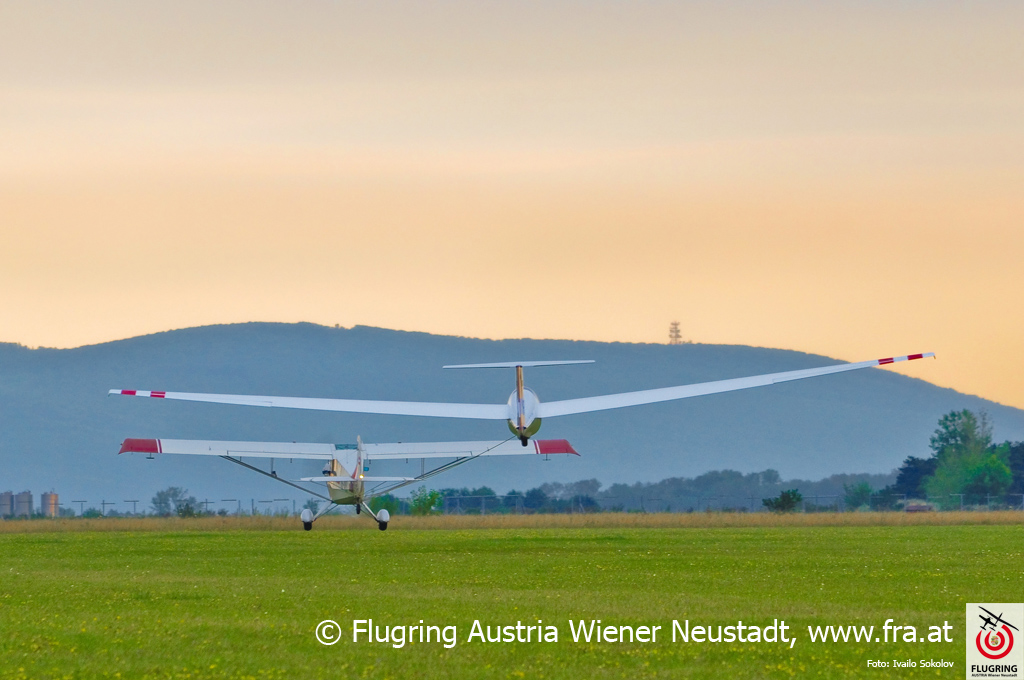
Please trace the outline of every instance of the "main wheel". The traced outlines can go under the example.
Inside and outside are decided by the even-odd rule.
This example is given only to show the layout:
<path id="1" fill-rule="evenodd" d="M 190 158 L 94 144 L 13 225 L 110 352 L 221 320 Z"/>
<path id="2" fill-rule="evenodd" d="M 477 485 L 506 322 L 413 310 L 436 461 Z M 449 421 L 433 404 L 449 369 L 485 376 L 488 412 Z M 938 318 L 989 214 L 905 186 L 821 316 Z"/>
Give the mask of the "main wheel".
<path id="1" fill-rule="evenodd" d="M 386 530 L 388 526 L 388 522 L 380 521 L 379 520 L 378 525 L 380 531 L 384 531 Z"/>
<path id="2" fill-rule="evenodd" d="M 313 528 L 313 524 L 311 521 L 309 522 L 303 522 L 303 528 L 305 531 L 309 531 Z"/>
<path id="3" fill-rule="evenodd" d="M 361 504 L 356 504 L 356 515 L 361 514 Z"/>

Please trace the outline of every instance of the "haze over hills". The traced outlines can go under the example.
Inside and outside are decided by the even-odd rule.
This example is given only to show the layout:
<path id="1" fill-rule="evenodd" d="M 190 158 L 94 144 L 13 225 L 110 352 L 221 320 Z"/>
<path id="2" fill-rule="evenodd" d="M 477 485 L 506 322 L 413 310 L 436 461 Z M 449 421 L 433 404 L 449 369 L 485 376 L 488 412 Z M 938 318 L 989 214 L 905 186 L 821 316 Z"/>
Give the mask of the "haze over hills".
<path id="1" fill-rule="evenodd" d="M 252 323 L 184 329 L 67 350 L 0 345 L 0 490 L 58 491 L 64 506 L 78 498 L 97 506 L 101 500 L 139 499 L 145 508 L 155 491 L 172 485 L 186 487 L 199 498 L 254 500 L 304 496 L 217 458 L 116 456 L 122 438 L 137 437 L 353 442 L 358 434 L 367 442 L 504 439 L 510 434 L 502 422 L 306 412 L 105 396 L 109 388 L 402 400 L 504 403 L 514 386 L 511 370 L 443 371 L 443 364 L 546 359 L 595 359 L 594 365 L 537 368 L 527 371 L 527 383 L 545 401 L 806 368 L 836 363 L 830 358 L 798 352 L 742 346 L 630 344 L 528 339 L 496 341 L 359 327 L 349 329 L 303 324 Z M 888 473 L 908 455 L 928 455 L 927 441 L 940 416 L 953 409 L 987 409 L 998 441 L 1024 439 L 1024 412 L 877 368 L 738 392 L 548 420 L 542 426 L 540 438 L 568 438 L 583 456 L 521 457 L 473 461 L 431 481 L 436 486 L 490 486 L 499 492 L 596 477 L 603 483 L 652 481 L 725 469 L 747 472 L 775 469 L 785 478 L 818 479 L 836 473 Z M 277 461 L 280 476 L 292 479 L 317 470 L 316 463 Z M 375 474 L 419 472 L 417 464 L 373 465 Z"/>

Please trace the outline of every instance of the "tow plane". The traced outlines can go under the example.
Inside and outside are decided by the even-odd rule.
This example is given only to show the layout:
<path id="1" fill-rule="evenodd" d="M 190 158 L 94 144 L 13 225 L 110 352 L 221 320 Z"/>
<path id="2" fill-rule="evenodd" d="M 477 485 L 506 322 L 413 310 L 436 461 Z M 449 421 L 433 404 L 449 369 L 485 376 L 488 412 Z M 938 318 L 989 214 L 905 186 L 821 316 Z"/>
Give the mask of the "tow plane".
<path id="1" fill-rule="evenodd" d="M 530 439 L 539 431 L 542 419 L 676 400 L 751 388 L 920 359 L 935 356 L 932 352 L 880 359 L 686 385 L 548 402 L 541 402 L 535 392 L 525 386 L 524 368 L 594 363 L 590 360 L 546 361 L 524 361 L 443 366 L 447 369 L 515 369 L 515 388 L 505 404 L 385 401 L 346 399 L 240 395 L 113 389 L 109 394 L 185 401 L 356 413 L 492 420 L 506 420 L 513 435 L 526 447 Z"/>
<path id="2" fill-rule="evenodd" d="M 365 444 L 358 436 L 355 444 L 219 441 L 128 438 L 122 443 L 119 453 L 143 453 L 151 457 L 162 454 L 173 454 L 217 456 L 327 501 L 327 505 L 316 514 L 305 508 L 300 515 L 304 530 L 310 531 L 318 518 L 340 506 L 354 506 L 358 515 L 364 511 L 377 522 L 381 531 L 386 530 L 391 516 L 385 508 L 374 513 L 368 504 L 372 498 L 429 478 L 479 457 L 532 454 L 536 455 L 567 454 L 579 455 L 566 440 L 532 440 L 532 447 L 523 448 L 512 438 L 501 441 Z M 367 474 L 372 460 L 427 459 L 434 458 L 452 459 L 415 477 L 377 476 Z M 322 460 L 324 465 L 321 475 L 289 480 L 280 477 L 274 469 L 274 459 L 301 459 Z M 269 472 L 243 459 L 271 459 Z M 326 485 L 327 496 L 302 485 L 316 483 Z"/>

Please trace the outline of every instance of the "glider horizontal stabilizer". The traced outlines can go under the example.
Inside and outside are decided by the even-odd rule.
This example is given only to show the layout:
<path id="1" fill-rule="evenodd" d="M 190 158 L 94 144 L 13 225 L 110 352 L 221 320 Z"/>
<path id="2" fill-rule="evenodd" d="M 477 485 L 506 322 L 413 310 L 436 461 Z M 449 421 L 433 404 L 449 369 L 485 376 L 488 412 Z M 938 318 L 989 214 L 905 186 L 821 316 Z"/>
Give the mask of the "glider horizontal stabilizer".
<path id="1" fill-rule="evenodd" d="M 457 365 L 445 365 L 442 369 L 464 369 L 487 368 L 504 368 L 531 367 L 585 364 L 594 363 L 594 360 L 554 360 L 552 361 L 521 361 L 473 364 Z"/>

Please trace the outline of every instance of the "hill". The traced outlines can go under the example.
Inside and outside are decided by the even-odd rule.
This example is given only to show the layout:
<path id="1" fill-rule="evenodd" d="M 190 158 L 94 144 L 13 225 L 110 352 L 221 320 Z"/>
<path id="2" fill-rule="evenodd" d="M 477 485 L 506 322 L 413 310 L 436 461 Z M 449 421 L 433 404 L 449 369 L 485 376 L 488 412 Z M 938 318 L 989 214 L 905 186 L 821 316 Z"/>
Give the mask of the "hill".
<path id="1" fill-rule="evenodd" d="M 523 339 L 496 341 L 359 327 L 348 329 L 304 324 L 253 323 L 184 329 L 66 350 L 0 345 L 0 490 L 57 490 L 65 507 L 72 500 L 107 501 L 141 500 L 144 507 L 157 489 L 182 485 L 203 500 L 239 499 L 244 504 L 300 495 L 223 461 L 115 455 L 123 437 L 143 437 L 353 442 L 358 434 L 366 441 L 498 439 L 509 435 L 503 423 L 322 413 L 198 404 L 104 396 L 109 388 L 412 400 L 504 402 L 513 388 L 512 375 L 496 371 L 442 371 L 442 364 L 535 359 L 596 359 L 595 365 L 540 368 L 527 372 L 528 384 L 545 400 L 666 386 L 824 365 L 835 361 L 823 356 L 766 348 L 695 344 L 678 346 Z M 817 479 L 839 473 L 888 473 L 908 455 L 926 455 L 928 438 L 942 413 L 963 408 L 988 410 L 998 439 L 1024 439 L 1024 412 L 884 370 L 868 370 L 735 393 L 550 420 L 542 426 L 540 437 L 569 439 L 583 456 L 474 461 L 436 479 L 438 486 L 488 485 L 499 491 L 597 477 L 603 484 L 645 482 L 728 469 L 746 473 L 772 468 L 786 478 Z M 277 462 L 283 477 L 296 477 L 316 469 L 308 463 Z M 375 473 L 419 471 L 402 465 Z"/>

